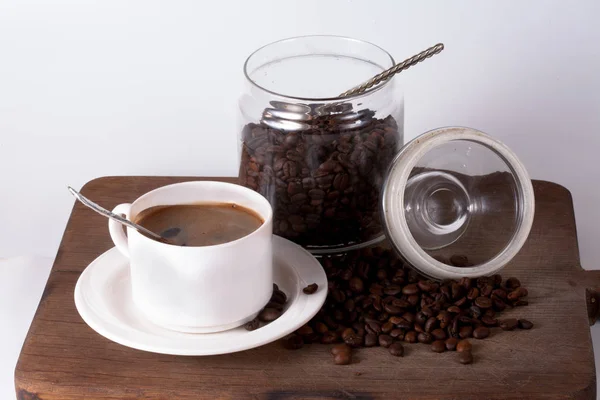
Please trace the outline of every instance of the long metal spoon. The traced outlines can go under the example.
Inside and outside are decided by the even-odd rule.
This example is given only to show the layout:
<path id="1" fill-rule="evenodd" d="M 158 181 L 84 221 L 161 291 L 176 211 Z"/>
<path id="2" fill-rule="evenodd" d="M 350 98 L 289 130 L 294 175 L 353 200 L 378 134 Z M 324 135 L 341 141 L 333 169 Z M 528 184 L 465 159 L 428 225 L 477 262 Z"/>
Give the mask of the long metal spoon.
<path id="1" fill-rule="evenodd" d="M 113 213 L 93 202 L 71 187 L 69 185 L 68 189 L 70 192 L 76 199 L 89 208 L 106 217 L 114 220 L 128 227 L 135 229 L 139 232 L 148 236 L 158 241 L 168 244 L 176 245 L 178 244 L 141 226 L 128 220 L 117 214 Z"/>
<path id="2" fill-rule="evenodd" d="M 444 48 L 444 43 L 439 43 L 401 62 L 386 70 L 360 85 L 353 88 L 339 95 L 342 98 L 362 93 L 368 89 L 382 82 L 386 81 L 394 75 L 411 67 L 441 52 Z"/>

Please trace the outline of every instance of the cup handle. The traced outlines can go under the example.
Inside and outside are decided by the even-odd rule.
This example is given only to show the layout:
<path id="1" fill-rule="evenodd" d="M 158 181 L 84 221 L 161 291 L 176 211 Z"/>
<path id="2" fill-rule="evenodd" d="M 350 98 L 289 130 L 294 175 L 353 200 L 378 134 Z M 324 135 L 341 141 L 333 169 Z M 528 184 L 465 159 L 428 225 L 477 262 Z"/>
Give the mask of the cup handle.
<path id="1" fill-rule="evenodd" d="M 128 240 L 124 230 L 123 225 L 113 219 L 109 219 L 108 224 L 110 236 L 118 250 L 125 256 L 129 258 Z M 125 218 L 129 219 L 130 215 L 131 203 L 125 203 L 116 206 L 112 211 L 113 213 L 121 215 L 125 214 Z"/>

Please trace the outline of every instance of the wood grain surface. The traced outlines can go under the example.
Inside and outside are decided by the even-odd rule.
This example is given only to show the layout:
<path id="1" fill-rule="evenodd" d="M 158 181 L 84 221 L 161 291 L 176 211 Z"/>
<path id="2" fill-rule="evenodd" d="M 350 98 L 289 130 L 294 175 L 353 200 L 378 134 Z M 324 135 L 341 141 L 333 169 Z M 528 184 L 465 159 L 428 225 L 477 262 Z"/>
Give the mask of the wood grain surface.
<path id="1" fill-rule="evenodd" d="M 18 400 L 134 399 L 448 399 L 595 399 L 596 383 L 594 360 L 589 325 L 597 316 L 600 297 L 600 271 L 582 271 L 580 266 L 572 199 L 567 189 L 552 183 L 535 181 L 536 215 L 532 232 L 522 251 L 501 273 L 505 276 L 517 276 L 529 290 L 529 306 L 507 311 L 502 315 L 529 318 L 536 326 L 530 331 L 501 332 L 483 341 L 474 341 L 475 362 L 471 365 L 459 365 L 454 353 L 435 354 L 425 345 L 407 345 L 405 358 L 394 358 L 381 348 L 360 349 L 356 352 L 355 363 L 348 366 L 333 366 L 328 345 L 311 345 L 297 351 L 286 350 L 278 343 L 230 355 L 203 357 L 170 356 L 144 352 L 121 346 L 102 337 L 84 323 L 75 309 L 73 291 L 79 275 L 90 262 L 113 245 L 108 234 L 106 219 L 75 203 L 45 290 L 21 352 L 14 376 Z M 145 192 L 166 184 L 200 178 L 140 177 L 108 177 L 90 181 L 81 193 L 109 209 L 122 202 L 130 202 Z M 233 178 L 209 178 L 234 182 Z"/>

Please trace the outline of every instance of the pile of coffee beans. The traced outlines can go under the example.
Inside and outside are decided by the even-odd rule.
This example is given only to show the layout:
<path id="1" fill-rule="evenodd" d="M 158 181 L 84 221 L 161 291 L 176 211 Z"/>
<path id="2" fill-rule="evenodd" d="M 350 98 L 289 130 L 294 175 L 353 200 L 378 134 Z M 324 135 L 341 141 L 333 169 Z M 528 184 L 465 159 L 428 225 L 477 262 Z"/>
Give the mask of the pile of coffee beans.
<path id="1" fill-rule="evenodd" d="M 264 308 L 259 312 L 258 316 L 251 321 L 247 322 L 244 326 L 245 330 L 252 331 L 261 327 L 261 323 L 269 323 L 280 317 L 283 313 L 284 308 L 287 301 L 287 297 L 285 293 L 279 289 L 278 285 L 274 283 L 273 286 L 273 293 L 271 298 Z"/>
<path id="2" fill-rule="evenodd" d="M 486 339 L 497 326 L 502 330 L 531 329 L 534 324 L 524 319 L 498 319 L 499 314 L 506 309 L 528 305 L 527 291 L 516 278 L 503 279 L 500 275 L 435 282 L 419 276 L 414 270 L 406 266 L 389 250 L 379 247 L 365 249 L 338 256 L 323 257 L 321 261 L 329 280 L 329 292 L 324 306 L 312 320 L 287 339 L 286 347 L 296 349 L 307 343 L 319 343 L 328 344 L 343 343 L 347 346 L 335 346 L 334 363 L 339 364 L 351 363 L 351 348 L 380 346 L 387 348 L 392 356 L 403 356 L 404 350 L 402 343 L 423 343 L 431 346 L 431 350 L 438 353 L 455 350 L 459 352 L 459 362 L 466 364 L 473 362 L 469 338 Z"/>
<path id="3" fill-rule="evenodd" d="M 380 235 L 382 231 L 379 213 L 379 194 L 388 168 L 401 144 L 402 138 L 395 120 L 390 116 L 384 119 L 375 118 L 373 110 L 365 110 L 349 115 L 356 119 L 349 120 L 345 114 L 320 116 L 312 119 L 306 129 L 298 132 L 287 132 L 264 125 L 251 123 L 245 126 L 242 133 L 242 149 L 239 176 L 241 184 L 260 193 L 270 201 L 274 211 L 273 232 L 304 246 L 340 246 L 367 241 Z"/>

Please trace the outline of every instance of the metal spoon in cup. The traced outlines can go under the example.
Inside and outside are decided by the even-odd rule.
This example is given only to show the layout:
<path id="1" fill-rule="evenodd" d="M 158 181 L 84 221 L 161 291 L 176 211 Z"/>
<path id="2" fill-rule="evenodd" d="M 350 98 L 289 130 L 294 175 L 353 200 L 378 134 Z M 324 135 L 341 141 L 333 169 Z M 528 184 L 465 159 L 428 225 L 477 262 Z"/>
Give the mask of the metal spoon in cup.
<path id="1" fill-rule="evenodd" d="M 113 213 L 93 202 L 71 187 L 69 185 L 68 189 L 70 192 L 76 199 L 89 208 L 106 217 L 114 220 L 128 227 L 132 228 L 145 235 L 160 242 L 173 245 L 181 245 L 180 243 L 176 243 L 172 238 L 176 237 L 179 232 L 178 228 L 172 228 L 167 230 L 168 234 L 163 236 L 155 233 L 117 214 Z"/>

